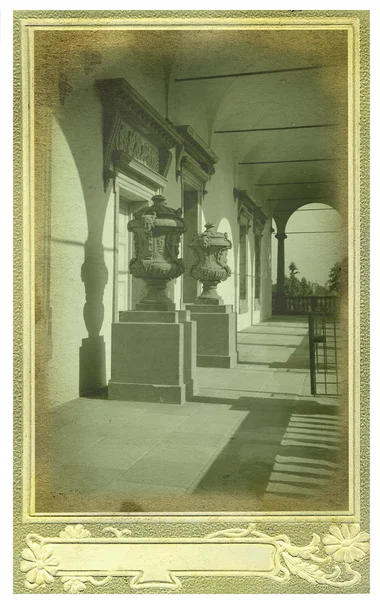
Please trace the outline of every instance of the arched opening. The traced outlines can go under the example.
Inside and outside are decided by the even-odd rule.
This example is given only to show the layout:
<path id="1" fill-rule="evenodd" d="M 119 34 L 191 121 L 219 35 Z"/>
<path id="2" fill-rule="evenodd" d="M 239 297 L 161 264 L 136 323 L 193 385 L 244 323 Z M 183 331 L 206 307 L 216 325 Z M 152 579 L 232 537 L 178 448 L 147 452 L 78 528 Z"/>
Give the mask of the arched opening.
<path id="1" fill-rule="evenodd" d="M 299 292 L 304 288 L 305 295 L 311 293 L 322 295 L 326 292 L 335 291 L 329 289 L 333 283 L 329 282 L 331 271 L 335 266 L 346 258 L 347 254 L 346 232 L 342 218 L 334 208 L 322 203 L 311 203 L 301 207 L 292 214 L 286 224 L 285 259 L 285 277 L 289 278 L 290 274 L 289 266 L 294 264 L 296 268 L 292 267 L 292 277 L 302 283 Z M 274 220 L 271 227 L 275 230 L 272 237 L 272 283 L 276 285 L 277 269 L 277 241 L 275 237 L 277 230 Z"/>

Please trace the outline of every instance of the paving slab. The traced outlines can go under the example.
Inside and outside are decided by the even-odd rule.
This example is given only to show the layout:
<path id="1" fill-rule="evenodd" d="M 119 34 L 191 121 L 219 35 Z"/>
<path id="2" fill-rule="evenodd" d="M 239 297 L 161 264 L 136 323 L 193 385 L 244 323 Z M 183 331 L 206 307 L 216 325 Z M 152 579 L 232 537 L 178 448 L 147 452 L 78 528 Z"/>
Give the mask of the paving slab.
<path id="1" fill-rule="evenodd" d="M 180 460 L 164 460 L 161 458 L 143 458 L 138 461 L 119 478 L 124 481 L 129 481 L 137 483 L 144 483 L 156 485 L 163 485 L 179 487 L 188 487 L 200 472 L 204 465 L 204 459 L 199 459 L 192 462 L 184 462 Z"/>
<path id="2" fill-rule="evenodd" d="M 108 505 L 124 512 L 151 510 L 155 505 L 154 498 L 160 499 L 159 507 L 165 506 L 164 498 L 174 498 L 169 504 L 174 510 L 192 510 L 191 497 L 195 508 L 213 512 L 216 506 L 236 510 L 257 510 L 262 506 L 276 511 L 300 497 L 304 511 L 315 504 L 315 492 L 334 479 L 337 471 L 340 425 L 337 413 L 337 399 L 330 396 L 313 398 L 310 394 L 306 319 L 276 317 L 238 333 L 239 363 L 232 369 L 196 368 L 197 395 L 184 405 L 108 400 L 103 391 L 93 398 L 79 398 L 54 408 L 51 419 L 53 444 L 47 450 L 53 461 L 54 487 L 51 497 L 62 494 L 80 494 L 85 505 L 85 494 L 95 502 L 97 495 L 108 493 L 107 498 L 116 498 Z M 102 506 L 106 506 L 105 495 Z"/>

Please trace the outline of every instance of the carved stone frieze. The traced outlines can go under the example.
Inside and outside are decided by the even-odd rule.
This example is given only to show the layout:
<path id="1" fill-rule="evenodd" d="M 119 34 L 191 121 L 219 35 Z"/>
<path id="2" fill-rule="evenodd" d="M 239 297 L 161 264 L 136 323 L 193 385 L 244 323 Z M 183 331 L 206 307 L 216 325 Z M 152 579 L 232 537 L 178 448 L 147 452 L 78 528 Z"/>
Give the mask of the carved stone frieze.
<path id="1" fill-rule="evenodd" d="M 124 79 L 97 80 L 97 87 L 100 93 L 103 110 L 103 130 L 104 170 L 103 174 L 105 190 L 116 168 L 126 174 L 126 165 L 132 160 L 137 160 L 162 176 L 167 176 L 171 161 L 171 149 L 182 143 L 181 137 L 174 127 L 164 118 Z"/>
<path id="2" fill-rule="evenodd" d="M 145 165 L 154 171 L 159 172 L 159 152 L 158 148 L 149 142 L 146 138 L 142 136 L 131 127 L 124 123 L 121 123 L 116 142 L 116 149 L 127 154 L 139 162 Z"/>

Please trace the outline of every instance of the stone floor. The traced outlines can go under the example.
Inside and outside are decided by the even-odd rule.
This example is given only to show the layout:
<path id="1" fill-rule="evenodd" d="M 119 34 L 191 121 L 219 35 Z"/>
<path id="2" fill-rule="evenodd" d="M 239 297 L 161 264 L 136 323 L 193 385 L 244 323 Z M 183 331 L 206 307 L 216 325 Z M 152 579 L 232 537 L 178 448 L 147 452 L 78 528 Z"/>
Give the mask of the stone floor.
<path id="1" fill-rule="evenodd" d="M 145 512 L 288 511 L 299 507 L 302 511 L 346 509 L 346 478 L 342 463 L 341 420 L 338 416 L 338 398 L 323 396 L 311 397 L 309 383 L 307 321 L 301 317 L 277 317 L 241 331 L 238 336 L 240 362 L 235 369 L 197 368 L 198 394 L 184 406 L 106 400 L 100 397 L 78 399 L 59 406 L 51 416 L 51 443 L 44 451 L 45 463 L 42 479 L 45 483 L 36 487 L 41 490 L 36 499 L 37 512 Z"/>

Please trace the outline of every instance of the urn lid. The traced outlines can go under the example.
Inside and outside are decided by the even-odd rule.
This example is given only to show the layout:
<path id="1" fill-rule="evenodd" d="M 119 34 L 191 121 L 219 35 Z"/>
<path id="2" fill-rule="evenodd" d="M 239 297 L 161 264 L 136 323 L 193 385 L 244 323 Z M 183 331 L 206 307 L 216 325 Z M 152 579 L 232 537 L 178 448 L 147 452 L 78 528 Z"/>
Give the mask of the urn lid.
<path id="1" fill-rule="evenodd" d="M 167 217 L 171 216 L 175 218 L 181 218 L 182 212 L 182 208 L 174 209 L 167 206 L 165 197 L 162 195 L 156 195 L 152 197 L 153 204 L 149 206 L 143 208 L 139 210 L 134 214 L 135 218 L 138 218 L 145 214 L 154 214 L 158 217 Z"/>
<path id="2" fill-rule="evenodd" d="M 203 232 L 194 236 L 193 237 L 193 242 L 190 246 L 202 245 L 200 246 L 207 247 L 213 246 L 220 247 L 230 249 L 232 246 L 231 242 L 228 238 L 226 233 L 222 233 L 215 230 L 215 225 L 211 223 L 206 223 L 205 226 L 206 231 Z"/>
<path id="3" fill-rule="evenodd" d="M 184 222 L 182 216 L 182 208 L 174 209 L 167 206 L 165 197 L 162 195 L 156 195 L 152 197 L 153 204 L 139 209 L 134 215 L 134 221 L 142 220 L 146 222 L 147 218 L 151 222 L 152 226 L 162 226 L 177 227 L 184 230 Z M 132 225 L 133 221 L 129 223 Z"/>

